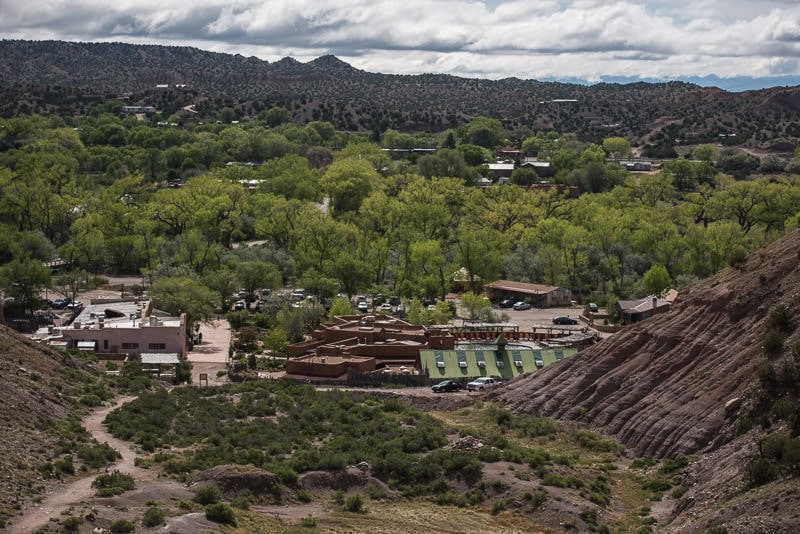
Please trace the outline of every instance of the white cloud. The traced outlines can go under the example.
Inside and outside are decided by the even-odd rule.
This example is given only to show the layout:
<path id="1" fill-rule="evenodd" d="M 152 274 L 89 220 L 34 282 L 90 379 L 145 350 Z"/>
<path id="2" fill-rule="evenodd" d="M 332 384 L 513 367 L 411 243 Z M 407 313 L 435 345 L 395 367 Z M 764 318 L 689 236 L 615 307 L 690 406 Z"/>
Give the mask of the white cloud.
<path id="1" fill-rule="evenodd" d="M 0 36 L 8 38 L 61 38 L 71 40 L 121 41 L 196 45 L 209 50 L 255 55 L 271 61 L 287 54 L 302 60 L 333 52 L 360 69 L 382 72 L 412 73 L 436 71 L 468 76 L 542 78 L 570 77 L 591 80 L 606 76 L 673 78 L 710 75 L 725 76 L 800 75 L 800 6 L 795 0 L 507 0 L 405 0 L 342 0 L 323 2 L 308 0 L 194 0 L 120 0 L 110 4 L 103 0 L 0 0 Z"/>

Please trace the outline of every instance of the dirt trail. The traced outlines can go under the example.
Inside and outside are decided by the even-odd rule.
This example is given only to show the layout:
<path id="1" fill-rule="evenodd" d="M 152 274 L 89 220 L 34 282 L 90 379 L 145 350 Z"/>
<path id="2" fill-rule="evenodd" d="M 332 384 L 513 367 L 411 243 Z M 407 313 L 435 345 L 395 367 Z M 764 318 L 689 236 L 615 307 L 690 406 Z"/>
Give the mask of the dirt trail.
<path id="1" fill-rule="evenodd" d="M 97 474 L 93 474 L 76 480 L 65 486 L 56 488 L 53 492 L 46 496 L 41 503 L 25 511 L 21 517 L 16 519 L 7 532 L 21 534 L 31 532 L 45 524 L 53 517 L 59 517 L 62 512 L 71 506 L 90 499 L 94 492 L 91 485 Z M 129 444 L 110 435 L 102 423 L 108 413 L 122 405 L 134 399 L 134 397 L 124 397 L 117 400 L 114 405 L 100 408 L 84 419 L 83 425 L 93 438 L 101 443 L 106 442 L 121 454 L 122 458 L 108 468 L 114 469 L 131 474 L 136 481 L 137 488 L 142 486 L 142 482 L 156 479 L 155 475 L 149 471 L 138 467 L 134 465 L 136 454 L 131 448 Z"/>

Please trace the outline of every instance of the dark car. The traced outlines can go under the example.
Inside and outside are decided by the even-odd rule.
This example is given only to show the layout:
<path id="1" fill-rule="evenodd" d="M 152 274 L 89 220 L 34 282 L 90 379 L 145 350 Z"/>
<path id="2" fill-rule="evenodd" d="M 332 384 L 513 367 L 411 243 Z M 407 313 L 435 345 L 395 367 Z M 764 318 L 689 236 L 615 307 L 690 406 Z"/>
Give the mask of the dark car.
<path id="1" fill-rule="evenodd" d="M 453 380 L 445 380 L 431 387 L 433 392 L 445 392 L 460 391 L 461 387 L 460 383 Z"/>
<path id="2" fill-rule="evenodd" d="M 566 325 L 577 325 L 579 320 L 566 316 L 559 316 L 552 319 L 553 324 Z"/>
<path id="3" fill-rule="evenodd" d="M 503 308 L 509 308 L 513 307 L 516 301 L 513 299 L 505 299 L 500 302 L 500 307 Z"/>

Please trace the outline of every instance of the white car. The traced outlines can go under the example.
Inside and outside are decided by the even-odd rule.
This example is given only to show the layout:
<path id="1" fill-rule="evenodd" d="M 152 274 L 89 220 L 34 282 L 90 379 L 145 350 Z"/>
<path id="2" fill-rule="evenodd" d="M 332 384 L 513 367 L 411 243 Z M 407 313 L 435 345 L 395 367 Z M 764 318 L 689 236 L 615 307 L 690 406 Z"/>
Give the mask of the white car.
<path id="1" fill-rule="evenodd" d="M 495 378 L 489 377 L 480 377 L 468 383 L 466 387 L 468 391 L 478 391 L 490 388 L 497 385 L 501 382 Z"/>

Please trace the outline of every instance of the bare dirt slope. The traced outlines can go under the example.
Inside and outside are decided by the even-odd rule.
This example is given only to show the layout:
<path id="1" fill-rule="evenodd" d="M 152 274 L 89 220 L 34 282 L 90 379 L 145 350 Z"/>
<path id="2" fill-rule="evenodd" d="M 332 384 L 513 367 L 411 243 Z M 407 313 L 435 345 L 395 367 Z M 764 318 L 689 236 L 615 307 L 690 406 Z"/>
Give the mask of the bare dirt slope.
<path id="1" fill-rule="evenodd" d="M 557 365 L 513 382 L 493 395 L 513 410 L 582 421 L 594 428 L 615 437 L 641 455 L 663 457 L 686 453 L 715 450 L 732 439 L 735 410 L 726 409 L 726 403 L 743 395 L 757 380 L 757 368 L 764 359 L 763 343 L 766 317 L 771 307 L 780 302 L 789 307 L 794 318 L 800 316 L 800 231 L 796 231 L 753 254 L 740 268 L 729 268 L 684 292 L 668 313 L 635 325 Z"/>
<path id="2" fill-rule="evenodd" d="M 0 521 L 16 513 L 22 502 L 36 492 L 35 487 L 41 483 L 41 476 L 35 468 L 49 457 L 57 438 L 53 431 L 55 423 L 70 414 L 69 392 L 76 378 L 87 373 L 85 364 L 68 355 L 51 350 L 27 339 L 0 324 L 0 446 L 3 452 L 0 456 Z"/>

